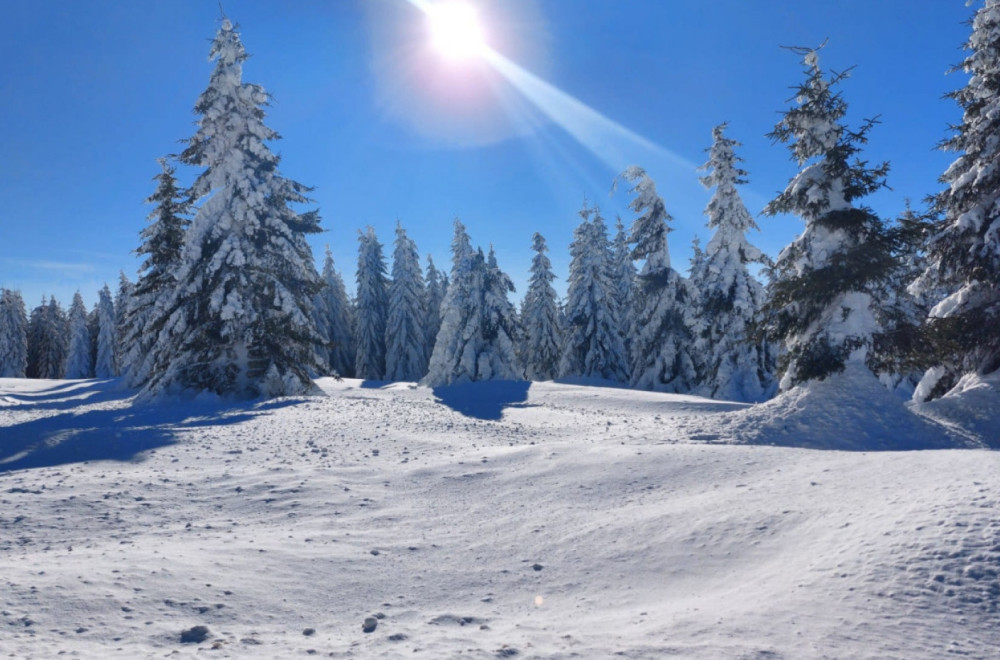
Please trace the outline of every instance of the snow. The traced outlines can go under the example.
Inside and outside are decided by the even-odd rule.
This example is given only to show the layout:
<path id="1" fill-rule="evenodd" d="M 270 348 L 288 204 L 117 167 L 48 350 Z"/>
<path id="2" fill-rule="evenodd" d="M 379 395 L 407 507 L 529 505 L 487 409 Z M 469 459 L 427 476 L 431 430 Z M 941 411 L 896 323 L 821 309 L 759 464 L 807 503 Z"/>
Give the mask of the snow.
<path id="1" fill-rule="evenodd" d="M 738 444 L 751 416 L 795 420 L 796 444 L 828 449 L 834 421 L 845 435 L 912 417 L 898 432 L 897 447 L 946 446 L 953 435 L 934 418 L 963 420 L 973 408 L 1000 410 L 998 380 L 978 379 L 914 414 L 902 405 L 880 413 L 883 400 L 847 407 L 852 388 L 829 379 L 755 407 L 694 397 L 559 383 L 488 382 L 433 390 L 404 382 L 375 388 L 360 380 L 318 380 L 327 395 L 235 404 L 212 396 L 182 403 L 136 406 L 116 381 L 1 380 L 0 417 L 0 648 L 6 657 L 49 658 L 65 652 L 88 658 L 187 657 L 215 647 L 214 657 L 267 658 L 317 655 L 340 658 L 789 657 L 921 658 L 993 656 L 1000 640 L 995 622 L 1000 605 L 1000 453 L 978 450 L 851 452 Z M 180 644 L 180 634 L 201 624 L 211 635 L 201 643 Z M 996 435 L 997 420 L 964 427 L 966 446 L 975 428 Z M 381 616 L 372 634 L 361 632 L 364 620 Z"/>
<path id="2" fill-rule="evenodd" d="M 1000 408 L 996 404 L 996 398 L 1000 391 L 1000 373 L 996 372 L 990 375 L 966 374 L 945 396 L 929 402 L 913 404 L 913 410 L 948 427 L 954 432 L 968 438 L 973 442 L 980 440 L 995 449 L 1000 448 Z M 914 396 L 914 401 L 921 401 L 923 397 Z"/>

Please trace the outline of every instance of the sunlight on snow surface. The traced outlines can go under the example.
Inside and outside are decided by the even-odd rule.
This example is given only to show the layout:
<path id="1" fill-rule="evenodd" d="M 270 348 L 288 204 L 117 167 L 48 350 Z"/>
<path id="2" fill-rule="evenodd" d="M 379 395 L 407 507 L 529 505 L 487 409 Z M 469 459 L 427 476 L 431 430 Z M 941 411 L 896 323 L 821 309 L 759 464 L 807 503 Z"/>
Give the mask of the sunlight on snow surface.
<path id="1" fill-rule="evenodd" d="M 185 657 L 216 647 L 216 657 L 293 657 L 309 653 L 338 658 L 597 658 L 618 655 L 630 658 L 937 658 L 952 654 L 990 658 L 1000 646 L 1000 515 L 1000 454 L 979 450 L 855 452 L 734 444 L 746 440 L 848 447 L 870 429 L 877 440 L 897 424 L 896 447 L 973 445 L 998 431 L 999 379 L 969 381 L 962 394 L 924 407 L 920 418 L 901 405 L 845 403 L 856 387 L 817 388 L 755 407 L 683 396 L 567 384 L 485 383 L 435 390 L 404 384 L 318 381 L 329 396 L 234 404 L 209 399 L 137 407 L 115 381 L 0 381 L 0 581 L 0 650 L 5 657 L 50 658 L 65 650 L 89 658 Z M 180 633 L 200 624 L 211 634 L 201 643 L 180 644 Z M 361 626 L 370 616 L 381 616 L 370 635 Z"/>

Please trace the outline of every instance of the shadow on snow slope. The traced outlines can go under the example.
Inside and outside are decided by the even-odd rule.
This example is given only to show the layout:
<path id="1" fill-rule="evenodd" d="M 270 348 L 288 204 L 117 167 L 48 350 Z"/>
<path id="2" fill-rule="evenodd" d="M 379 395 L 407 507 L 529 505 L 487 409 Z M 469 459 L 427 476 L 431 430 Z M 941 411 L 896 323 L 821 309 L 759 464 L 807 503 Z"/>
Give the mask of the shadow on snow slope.
<path id="1" fill-rule="evenodd" d="M 100 404 L 129 396 L 130 393 L 123 391 L 120 380 L 115 379 L 92 380 L 54 380 L 51 387 L 23 392 L 9 392 L 4 395 L 4 400 L 21 405 L 29 405 L 32 410 L 70 410 L 78 408 L 82 405 Z"/>
<path id="2" fill-rule="evenodd" d="M 81 413 L 63 412 L 0 428 L 0 474 L 25 469 L 56 466 L 86 461 L 134 461 L 143 452 L 177 443 L 177 433 L 191 429 L 238 423 L 252 418 L 268 410 L 295 404 L 299 399 L 284 399 L 254 404 L 214 401 L 162 401 L 151 404 L 127 404 L 134 392 L 124 389 L 117 380 L 93 381 L 74 382 L 28 393 L 6 393 L 5 398 L 31 409 L 60 410 L 101 403 L 120 402 L 119 406 L 91 409 Z"/>
<path id="3" fill-rule="evenodd" d="M 465 416 L 485 420 L 500 420 L 505 408 L 525 404 L 531 383 L 527 381 L 482 381 L 436 387 L 432 391 L 438 402 Z"/>

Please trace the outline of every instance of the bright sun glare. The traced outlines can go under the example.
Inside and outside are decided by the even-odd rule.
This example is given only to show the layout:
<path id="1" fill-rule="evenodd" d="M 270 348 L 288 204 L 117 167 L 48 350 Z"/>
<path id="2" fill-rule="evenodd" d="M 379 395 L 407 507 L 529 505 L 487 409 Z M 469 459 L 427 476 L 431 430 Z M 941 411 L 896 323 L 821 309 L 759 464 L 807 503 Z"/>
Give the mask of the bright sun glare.
<path id="1" fill-rule="evenodd" d="M 447 1 L 433 4 L 427 10 L 432 42 L 436 50 L 449 59 L 463 60 L 481 56 L 486 50 L 485 35 L 477 13 L 471 5 L 457 1 Z"/>

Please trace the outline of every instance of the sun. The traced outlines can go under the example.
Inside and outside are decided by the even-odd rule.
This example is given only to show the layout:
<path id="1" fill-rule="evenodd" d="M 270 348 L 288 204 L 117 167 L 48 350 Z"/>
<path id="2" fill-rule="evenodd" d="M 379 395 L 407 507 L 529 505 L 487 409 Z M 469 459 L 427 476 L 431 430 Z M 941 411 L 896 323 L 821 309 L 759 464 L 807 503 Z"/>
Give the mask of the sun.
<path id="1" fill-rule="evenodd" d="M 464 2 L 447 0 L 429 6 L 426 10 L 430 32 L 431 42 L 434 48 L 448 59 L 458 61 L 476 58 L 484 54 L 487 49 L 484 31 L 475 8 Z"/>

